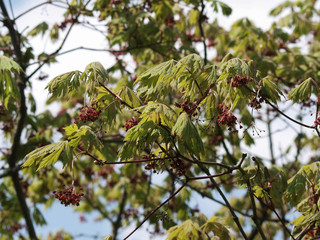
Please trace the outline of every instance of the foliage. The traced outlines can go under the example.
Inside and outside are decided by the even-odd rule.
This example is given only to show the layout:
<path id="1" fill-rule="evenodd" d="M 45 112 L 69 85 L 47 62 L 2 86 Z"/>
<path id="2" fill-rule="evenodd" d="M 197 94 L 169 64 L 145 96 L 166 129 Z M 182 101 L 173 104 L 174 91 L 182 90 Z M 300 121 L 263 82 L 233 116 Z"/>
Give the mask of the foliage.
<path id="1" fill-rule="evenodd" d="M 205 14 L 214 11 L 229 16 L 233 10 L 221 1 L 190 0 L 164 1 L 97 0 L 93 1 L 47 1 L 33 8 L 48 4 L 65 8 L 64 20 L 53 24 L 48 21 L 39 22 L 27 32 L 19 32 L 15 24 L 18 18 L 23 18 L 29 11 L 15 18 L 9 15 L 4 2 L 0 0 L 1 20 L 5 30 L 0 33 L 0 133 L 9 148 L 1 148 L 0 197 L 0 239 L 13 239 L 19 235 L 25 238 L 38 239 L 34 225 L 47 225 L 45 214 L 39 206 L 43 203 L 48 209 L 59 200 L 64 206 L 75 205 L 73 210 L 85 215 L 98 211 L 100 220 L 108 220 L 113 228 L 105 232 L 104 239 L 130 238 L 144 223 L 149 225 L 152 234 L 158 234 L 167 240 L 190 239 L 277 239 L 281 233 L 284 239 L 314 239 L 320 237 L 319 129 L 320 122 L 319 111 L 320 34 L 319 11 L 314 7 L 317 1 L 285 1 L 269 13 L 281 18 L 267 30 L 262 30 L 247 18 L 236 21 L 228 31 L 215 20 Z M 84 68 L 52 76 L 46 87 L 50 95 L 47 103 L 60 103 L 61 111 L 55 115 L 47 111 L 37 114 L 33 95 L 26 96 L 26 90 L 36 83 L 35 75 L 43 66 L 55 63 L 62 54 L 84 50 L 109 52 L 114 64 L 108 68 L 98 61 L 90 63 Z M 104 34 L 108 48 L 100 49 L 91 46 L 62 51 L 71 31 L 79 26 L 87 27 Z M 51 53 L 35 53 L 28 39 L 38 36 L 50 39 L 57 48 Z M 48 239 L 74 239 L 78 238 L 62 230 L 42 237 Z M 195 206 L 194 199 L 199 196 L 205 198 L 209 206 Z M 298 43 L 304 40 L 306 35 L 310 40 L 307 48 L 300 48 Z M 121 233 L 124 228 L 135 226 L 132 232 L 126 236 Z M 279 143 L 277 134 L 282 131 L 285 136 L 291 136 Z M 262 151 L 258 146 L 264 136 L 266 140 Z M 214 203 L 221 206 L 214 212 L 206 211 L 215 207 Z M 92 24 L 98 19 L 103 26 Z M 39 79 L 47 78 L 42 74 Z"/>

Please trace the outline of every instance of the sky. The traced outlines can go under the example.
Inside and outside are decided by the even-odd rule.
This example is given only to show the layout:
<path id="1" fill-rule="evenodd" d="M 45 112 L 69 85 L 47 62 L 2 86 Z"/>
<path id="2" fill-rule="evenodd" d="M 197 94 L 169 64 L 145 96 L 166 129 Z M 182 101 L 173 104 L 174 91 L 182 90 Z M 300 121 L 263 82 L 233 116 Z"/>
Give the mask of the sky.
<path id="1" fill-rule="evenodd" d="M 48 73 L 50 77 L 47 81 L 43 81 L 33 80 L 33 87 L 32 91 L 36 99 L 39 113 L 48 108 L 45 104 L 48 94 L 44 88 L 49 80 L 58 75 L 73 70 L 83 70 L 85 66 L 94 61 L 99 61 L 107 68 L 114 63 L 113 57 L 108 53 L 80 51 L 75 52 L 58 57 L 58 63 L 48 67 L 43 68 L 44 72 Z M 110 233 L 110 226 L 107 221 L 97 222 L 93 221 L 97 217 L 97 213 L 90 215 L 84 224 L 79 221 L 79 213 L 73 213 L 72 208 L 67 208 L 57 203 L 52 209 L 42 211 L 49 225 L 37 228 L 37 233 L 46 236 L 49 231 L 54 231 L 63 228 L 73 234 L 78 234 L 80 230 L 84 234 L 98 233 L 100 238 Z M 215 13 L 218 20 L 221 25 L 228 29 L 235 20 L 246 17 L 254 21 L 255 24 L 263 29 L 268 29 L 272 23 L 274 19 L 268 16 L 269 11 L 284 0 L 224 0 L 233 10 L 231 17 L 225 17 L 220 14 Z M 79 46 L 101 48 L 106 48 L 106 42 L 100 34 L 81 28 L 81 30 L 72 31 L 70 38 L 62 50 L 67 50 Z M 39 19 L 44 19 L 50 23 L 54 23 L 58 16 L 61 21 L 62 10 L 50 7 L 42 7 L 19 19 L 17 23 L 20 31 L 28 31 L 37 24 L 39 23 Z M 35 47 L 35 51 L 39 53 L 46 49 L 49 53 L 55 49 L 47 37 L 37 37 L 30 40 L 31 44 Z M 207 213 L 209 218 L 219 206 L 202 199 L 198 196 L 193 196 L 192 204 L 199 206 L 201 210 Z M 16 16 L 25 10 L 43 1 L 33 0 L 12 0 L 13 10 Z M 146 234 L 145 230 L 140 230 L 129 239 L 133 240 L 146 239 Z M 255 148 L 265 152 L 265 140 L 262 139 Z M 55 114 L 59 110 L 57 105 L 51 105 L 49 109 Z M 125 236 L 131 229 L 123 230 L 122 236 Z M 286 127 L 284 123 L 277 123 L 279 128 Z M 281 138 L 277 138 L 274 142 L 282 142 Z M 209 210 L 202 206 L 210 206 Z M 290 138 L 290 132 L 289 134 L 285 137 Z M 77 239 L 89 239 L 86 237 Z M 155 240 L 157 238 L 151 237 Z"/>

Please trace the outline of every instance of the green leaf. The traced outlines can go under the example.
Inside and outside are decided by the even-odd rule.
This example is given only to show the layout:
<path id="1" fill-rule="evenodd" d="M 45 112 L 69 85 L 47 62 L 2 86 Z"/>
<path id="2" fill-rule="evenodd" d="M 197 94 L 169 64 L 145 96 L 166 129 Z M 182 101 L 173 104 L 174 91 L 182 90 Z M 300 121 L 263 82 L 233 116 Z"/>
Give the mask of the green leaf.
<path id="1" fill-rule="evenodd" d="M 71 133 L 71 129 L 70 125 L 68 128 L 68 132 L 72 134 L 68 136 L 69 145 L 74 148 L 77 148 L 81 139 L 83 142 L 83 146 L 84 150 L 88 151 L 93 150 L 100 150 L 104 146 L 103 145 L 96 135 L 91 129 L 90 127 L 85 125 L 86 126 L 81 126 L 79 130 L 74 131 Z"/>
<path id="2" fill-rule="evenodd" d="M 272 81 L 267 77 L 266 77 L 262 79 L 262 86 L 261 90 L 263 95 L 264 95 L 273 102 L 276 103 L 281 99 L 280 96 L 283 95 L 282 92 L 277 85 L 277 84 Z"/>
<path id="3" fill-rule="evenodd" d="M 104 105 L 102 108 L 103 108 L 104 120 L 106 125 L 106 129 L 104 130 L 108 131 L 111 127 L 114 127 L 114 124 L 116 120 L 118 113 L 121 113 L 121 106 L 120 102 L 115 99 L 114 96 L 109 93 L 105 88 L 101 87 L 97 87 L 98 93 L 98 94 L 94 100 Z"/>
<path id="4" fill-rule="evenodd" d="M 139 107 L 143 105 L 142 101 L 137 97 L 133 91 L 133 90 L 126 86 L 124 86 L 120 91 L 118 95 L 127 103 L 134 108 L 135 108 Z"/>
<path id="5" fill-rule="evenodd" d="M 18 63 L 17 63 L 13 60 L 5 56 L 0 56 L 0 70 L 1 72 L 4 71 L 16 73 L 18 73 L 22 70 Z"/>
<path id="6" fill-rule="evenodd" d="M 180 240 L 184 239 L 193 240 L 205 239 L 205 235 L 202 231 L 198 223 L 194 222 L 191 220 L 187 220 L 181 224 L 170 228 L 168 231 L 169 234 L 166 240 Z"/>
<path id="7" fill-rule="evenodd" d="M 222 64 L 221 69 L 224 72 L 226 72 L 234 76 L 237 75 L 243 76 L 247 76 L 247 78 L 250 74 L 250 69 L 247 63 L 243 60 L 239 58 L 233 58 L 227 61 Z M 227 54 L 226 58 L 228 56 Z"/>
<path id="8" fill-rule="evenodd" d="M 64 141 L 60 142 L 47 145 L 43 147 L 36 149 L 25 156 L 24 161 L 26 162 L 21 166 L 23 167 L 27 167 L 35 165 L 39 165 L 37 169 L 37 171 L 41 169 L 42 168 L 55 163 L 59 158 L 66 145 L 68 144 L 68 141 Z"/>
<path id="9" fill-rule="evenodd" d="M 47 224 L 47 223 L 44 217 L 39 209 L 35 206 L 34 205 L 34 210 L 32 215 L 33 219 L 37 225 L 38 225 L 42 226 Z"/>
<path id="10" fill-rule="evenodd" d="M 58 24 L 56 24 L 51 28 L 50 33 L 50 37 L 52 42 L 56 42 L 59 38 L 59 28 Z"/>
<path id="11" fill-rule="evenodd" d="M 18 90 L 12 73 L 17 74 L 22 70 L 21 68 L 16 62 L 5 56 L 0 56 L 0 101 L 4 104 L 7 109 L 8 105 L 8 100 L 12 97 L 14 98 L 10 100 L 17 99 L 18 99 L 20 95 Z"/>
<path id="12" fill-rule="evenodd" d="M 79 88 L 83 83 L 80 78 L 81 71 L 72 71 L 60 75 L 51 80 L 46 87 L 48 90 L 52 95 L 52 97 L 64 97 L 77 95 L 79 92 Z"/>
<path id="13" fill-rule="evenodd" d="M 84 72 L 82 73 L 81 78 L 88 78 L 89 81 L 92 81 L 104 83 L 108 78 L 108 74 L 106 70 L 100 62 L 93 62 L 86 66 L 86 67 Z"/>
<path id="14" fill-rule="evenodd" d="M 308 190 L 307 190 L 310 186 L 310 182 L 309 184 L 308 180 L 313 182 L 318 173 L 320 168 L 320 162 L 314 162 L 314 163 L 307 165 L 304 166 L 288 181 L 288 185 L 283 197 L 285 201 L 291 204 L 291 206 L 296 206 L 304 197 L 305 199 Z"/>
<path id="15" fill-rule="evenodd" d="M 30 31 L 28 32 L 27 36 L 31 36 L 33 37 L 41 33 L 42 37 L 43 37 L 43 36 L 48 29 L 48 24 L 45 22 L 43 22 L 39 24 Z"/>
<path id="16" fill-rule="evenodd" d="M 300 84 L 295 88 L 290 91 L 288 96 L 294 103 L 297 102 L 306 100 L 310 98 L 312 89 L 312 78 L 308 78 Z"/>
<path id="17" fill-rule="evenodd" d="M 221 239 L 228 240 L 230 239 L 231 240 L 231 238 L 229 234 L 229 230 L 222 224 L 217 221 L 219 217 L 213 216 L 201 227 L 206 233 L 213 232 L 215 236 L 218 236 L 220 240 Z"/>
<path id="18" fill-rule="evenodd" d="M 169 83 L 170 83 L 173 78 L 173 74 L 172 72 L 175 65 L 175 60 L 171 60 L 157 65 L 156 66 L 149 69 L 143 73 L 138 77 L 136 81 L 138 83 L 139 81 L 139 87 L 138 89 L 139 95 L 143 95 L 152 96 L 158 99 L 160 91 L 162 94 L 164 89 L 167 89 L 167 91 L 171 90 Z"/>
<path id="19" fill-rule="evenodd" d="M 157 124 L 161 124 L 170 127 L 168 128 L 172 128 L 177 118 L 177 114 L 171 107 L 166 105 L 162 103 L 157 103 L 151 102 L 142 108 L 145 108 L 140 116 L 141 120 L 141 123 L 148 121 L 152 121 Z"/>
<path id="20" fill-rule="evenodd" d="M 81 74 L 81 78 L 85 84 L 86 92 L 90 95 L 94 95 L 97 91 L 97 87 L 99 87 L 101 82 L 102 83 L 106 83 L 108 79 L 108 74 L 106 70 L 100 62 L 93 62 L 86 66 L 85 71 Z"/>
<path id="21" fill-rule="evenodd" d="M 219 4 L 222 10 L 223 15 L 227 16 L 231 15 L 232 11 L 232 8 L 228 6 L 228 5 L 224 3 L 219 1 Z"/>
<path id="22" fill-rule="evenodd" d="M 111 235 L 109 235 L 105 237 L 101 240 L 113 240 L 113 236 Z"/>
<path id="23" fill-rule="evenodd" d="M 172 133 L 176 135 L 178 137 L 179 147 L 180 145 L 184 146 L 195 155 L 200 156 L 198 155 L 204 152 L 204 150 L 203 143 L 196 128 L 192 122 L 190 118 L 186 112 L 183 112 L 178 118 L 175 124 L 172 129 Z"/>
<path id="24" fill-rule="evenodd" d="M 201 57 L 197 54 L 190 54 L 185 57 L 179 60 L 174 68 L 174 72 L 177 78 L 178 76 L 179 78 L 179 74 L 187 68 L 188 68 L 188 72 L 194 73 L 198 73 L 203 67 L 203 61 Z"/>

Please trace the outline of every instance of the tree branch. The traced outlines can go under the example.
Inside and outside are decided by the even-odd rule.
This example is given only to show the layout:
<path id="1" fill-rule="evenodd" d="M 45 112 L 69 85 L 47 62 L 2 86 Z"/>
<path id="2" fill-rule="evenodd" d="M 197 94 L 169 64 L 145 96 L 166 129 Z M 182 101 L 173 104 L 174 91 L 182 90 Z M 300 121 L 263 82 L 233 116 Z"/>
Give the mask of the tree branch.
<path id="1" fill-rule="evenodd" d="M 208 64 L 207 63 L 207 47 L 206 45 L 204 31 L 202 25 L 204 9 L 205 9 L 205 5 L 203 1 L 204 0 L 199 1 L 201 2 L 201 10 L 199 16 L 198 23 L 200 31 L 201 36 L 203 40 L 202 43 L 203 41 L 204 53 L 204 65 Z"/>
<path id="2" fill-rule="evenodd" d="M 19 34 L 14 27 L 13 22 L 9 17 L 6 7 L 3 1 L 4 0 L 0 0 L 0 6 L 2 13 L 4 17 L 4 24 L 7 28 L 9 32 L 13 46 L 16 57 L 17 62 L 23 70 L 19 75 L 17 81 L 18 90 L 20 94 L 20 99 L 18 105 L 17 111 L 17 115 L 15 127 L 13 135 L 13 140 L 9 155 L 7 159 L 8 164 L 11 169 L 16 169 L 16 163 L 18 160 L 18 155 L 20 148 L 20 143 L 22 132 L 26 118 L 27 113 L 26 100 L 24 91 L 26 86 L 27 79 L 24 72 L 25 70 L 25 63 L 22 57 Z M 17 196 L 21 209 L 24 218 L 26 223 L 27 229 L 30 239 L 37 240 L 37 238 L 32 220 L 25 198 L 19 178 L 19 175 L 17 171 L 13 171 L 11 176 Z"/>
<path id="3" fill-rule="evenodd" d="M 248 238 L 246 234 L 243 229 L 238 217 L 237 216 L 233 208 L 230 204 L 228 200 L 213 177 L 212 177 L 210 178 L 209 178 L 211 182 L 217 190 L 220 195 L 224 201 L 232 216 L 241 234 L 245 240 L 248 240 Z M 199 167 L 203 171 L 209 176 L 210 174 L 209 170 L 199 161 L 195 159 L 194 159 Z M 247 154 L 243 154 L 243 157 L 239 164 L 241 164 L 245 158 Z"/>
<path id="4" fill-rule="evenodd" d="M 124 185 L 124 190 L 121 202 L 120 202 L 118 215 L 116 221 L 112 224 L 113 228 L 113 238 L 116 239 L 117 239 L 118 232 L 120 227 L 121 227 L 121 222 L 122 216 L 124 209 L 127 198 L 127 192 L 125 187 Z"/>
<path id="5" fill-rule="evenodd" d="M 168 202 L 175 196 L 185 187 L 188 182 L 188 180 L 186 180 L 181 187 L 174 192 L 174 193 L 169 196 L 167 200 L 166 200 L 153 210 L 149 213 L 141 223 L 130 233 L 122 240 L 125 240 L 129 238 L 129 237 L 143 225 L 155 212 Z"/>

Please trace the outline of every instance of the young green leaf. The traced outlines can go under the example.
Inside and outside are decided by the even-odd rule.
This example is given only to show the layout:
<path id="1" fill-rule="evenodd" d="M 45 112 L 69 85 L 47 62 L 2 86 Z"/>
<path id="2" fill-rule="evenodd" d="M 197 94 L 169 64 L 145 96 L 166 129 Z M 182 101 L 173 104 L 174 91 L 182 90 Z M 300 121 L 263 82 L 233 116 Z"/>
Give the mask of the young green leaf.
<path id="1" fill-rule="evenodd" d="M 169 234 L 166 240 L 180 240 L 184 239 L 193 240 L 206 239 L 205 234 L 206 233 L 202 232 L 200 226 L 199 227 L 198 223 L 194 222 L 191 220 L 187 220 L 181 224 L 170 228 L 168 231 Z"/>
<path id="2" fill-rule="evenodd" d="M 22 70 L 18 63 L 17 63 L 13 60 L 5 56 L 0 56 L 0 72 L 6 71 L 9 72 L 18 73 Z"/>
<path id="3" fill-rule="evenodd" d="M 283 95 L 282 92 L 278 86 L 271 80 L 267 77 L 266 77 L 262 79 L 262 86 L 261 90 L 263 95 L 268 96 L 266 97 L 272 101 L 272 102 L 276 103 L 281 99 L 280 96 Z"/>
<path id="4" fill-rule="evenodd" d="M 47 145 L 43 147 L 36 149 L 25 156 L 24 161 L 25 161 L 22 167 L 27 167 L 35 165 L 38 165 L 37 171 L 41 169 L 42 168 L 55 163 L 59 158 L 66 145 L 68 144 L 68 141 L 64 141 L 60 142 Z"/>
<path id="5" fill-rule="evenodd" d="M 224 72 L 226 72 L 232 75 L 249 76 L 250 74 L 250 69 L 247 63 L 243 60 L 239 58 L 233 58 L 229 60 L 222 64 L 221 69 Z"/>
<path id="6" fill-rule="evenodd" d="M 232 8 L 230 7 L 226 4 L 220 1 L 219 0 L 219 4 L 222 10 L 223 15 L 227 16 L 231 15 L 232 11 Z"/>
<path id="7" fill-rule="evenodd" d="M 210 218 L 201 228 L 207 233 L 213 232 L 215 236 L 219 237 L 219 239 L 230 240 L 231 240 L 231 238 L 229 234 L 229 230 L 222 224 L 218 222 L 218 217 L 214 216 Z"/>
<path id="8" fill-rule="evenodd" d="M 143 105 L 142 101 L 137 97 L 133 91 L 133 90 L 126 86 L 124 86 L 120 91 L 118 95 L 127 103 L 134 108 L 135 108 L 139 107 Z"/>
<path id="9" fill-rule="evenodd" d="M 86 151 L 94 149 L 99 150 L 103 147 L 103 145 L 96 135 L 91 129 L 90 127 L 85 125 L 86 126 L 81 126 L 80 129 L 74 131 L 71 133 L 71 129 L 71 127 L 69 126 L 67 131 L 71 134 L 68 136 L 69 145 L 74 148 L 77 148 L 81 140 L 83 141 L 83 147 Z"/>
<path id="10" fill-rule="evenodd" d="M 27 36 L 31 36 L 34 37 L 37 35 L 41 33 L 42 37 L 43 37 L 43 36 L 48 29 L 48 24 L 46 22 L 42 22 L 39 24 L 31 30 L 28 32 Z"/>
<path id="11" fill-rule="evenodd" d="M 295 88 L 290 91 L 289 92 L 289 96 L 288 96 L 293 102 L 297 102 L 306 100 L 310 98 L 312 89 L 312 78 L 308 78 L 300 84 Z"/>
<path id="12" fill-rule="evenodd" d="M 175 124 L 172 129 L 172 133 L 176 135 L 178 137 L 179 145 L 181 145 L 187 148 L 192 153 L 197 155 L 202 154 L 204 150 L 203 143 L 196 128 L 192 122 L 190 118 L 186 112 L 183 112 L 178 118 Z"/>
<path id="13" fill-rule="evenodd" d="M 50 81 L 46 87 L 47 90 L 48 88 L 49 93 L 51 93 L 53 98 L 72 96 L 77 94 L 79 90 L 79 88 L 83 83 L 80 78 L 81 71 L 72 71 L 59 75 Z"/>
<path id="14" fill-rule="evenodd" d="M 170 127 L 168 128 L 172 128 L 177 118 L 177 114 L 171 107 L 166 105 L 167 104 L 150 102 L 145 106 L 143 111 L 140 117 L 142 119 L 141 122 L 142 123 L 150 120 L 157 124 L 161 124 Z"/>
<path id="15" fill-rule="evenodd" d="M 169 84 L 173 78 L 173 74 L 172 72 L 174 65 L 175 67 L 175 63 L 174 59 L 169 61 L 165 62 L 158 65 L 149 69 L 143 73 L 137 78 L 136 82 L 139 83 L 138 91 L 139 95 L 145 95 L 149 97 L 151 97 L 150 96 L 158 99 L 160 91 L 162 94 L 164 90 L 168 91 L 171 90 L 171 89 Z"/>

